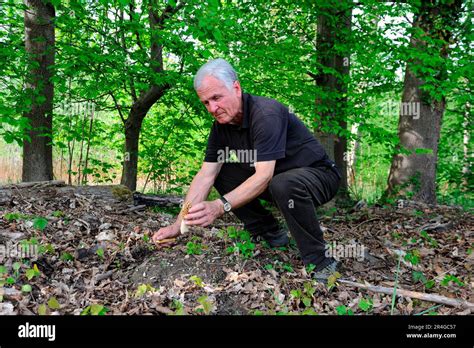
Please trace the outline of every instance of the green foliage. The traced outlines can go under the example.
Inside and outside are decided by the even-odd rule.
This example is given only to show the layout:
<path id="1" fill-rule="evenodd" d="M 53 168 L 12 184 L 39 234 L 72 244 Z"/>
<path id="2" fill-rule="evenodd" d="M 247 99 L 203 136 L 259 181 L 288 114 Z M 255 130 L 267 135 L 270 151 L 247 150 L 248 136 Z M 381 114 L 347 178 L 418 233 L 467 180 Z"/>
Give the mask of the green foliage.
<path id="1" fill-rule="evenodd" d="M 60 257 L 61 260 L 64 261 L 73 261 L 74 259 L 73 255 L 69 254 L 71 253 L 63 252 Z"/>
<path id="2" fill-rule="evenodd" d="M 64 212 L 60 211 L 54 211 L 52 214 L 52 216 L 59 218 L 60 218 L 65 216 Z"/>
<path id="3" fill-rule="evenodd" d="M 98 248 L 96 251 L 96 253 L 100 259 L 104 259 L 104 249 L 102 248 Z"/>
<path id="4" fill-rule="evenodd" d="M 421 235 L 423 239 L 427 240 L 429 244 L 433 247 L 438 247 L 438 243 L 437 242 L 433 237 L 429 236 L 427 232 L 425 231 L 421 231 L 420 234 Z"/>
<path id="5" fill-rule="evenodd" d="M 354 315 L 354 313 L 352 309 L 348 308 L 345 305 L 341 305 L 336 307 L 336 311 L 338 315 Z"/>
<path id="6" fill-rule="evenodd" d="M 185 315 L 186 313 L 184 307 L 184 306 L 179 300 L 173 299 L 171 306 L 171 308 L 175 310 L 174 315 Z"/>
<path id="7" fill-rule="evenodd" d="M 360 300 L 358 304 L 358 307 L 365 312 L 369 312 L 373 307 L 373 300 L 370 298 L 366 299 L 364 298 Z"/>
<path id="8" fill-rule="evenodd" d="M 191 255 L 199 255 L 203 253 L 203 245 L 200 243 L 196 241 L 200 239 L 200 238 L 195 236 L 191 237 L 194 238 L 194 241 L 195 242 L 191 241 L 186 244 L 186 254 Z"/>
<path id="9" fill-rule="evenodd" d="M 414 281 L 417 282 L 421 282 L 427 289 L 431 289 L 435 284 L 435 281 L 433 280 L 427 280 L 427 279 L 423 273 L 424 272 L 417 271 L 413 271 L 412 276 Z"/>
<path id="10" fill-rule="evenodd" d="M 55 297 L 51 297 L 48 301 L 47 303 L 49 308 L 54 310 L 56 309 L 60 309 L 60 305 L 58 301 Z"/>
<path id="11" fill-rule="evenodd" d="M 212 312 L 214 308 L 214 304 L 213 303 L 206 295 L 199 297 L 197 301 L 201 304 L 200 305 L 196 310 L 198 312 L 202 312 L 207 315 L 211 313 Z"/>
<path id="12" fill-rule="evenodd" d="M 12 221 L 14 220 L 18 222 L 19 221 L 22 219 L 26 219 L 27 217 L 26 215 L 19 213 L 6 213 L 3 217 L 4 219 L 8 221 Z"/>
<path id="13" fill-rule="evenodd" d="M 302 304 L 306 310 L 312 309 L 311 307 L 313 306 L 315 289 L 312 283 L 310 282 L 305 282 L 302 290 L 298 289 L 292 290 L 290 292 L 291 297 L 297 301 L 297 305 Z M 305 314 L 314 314 L 314 310 L 313 311 L 309 311 L 302 313 Z"/>
<path id="14" fill-rule="evenodd" d="M 84 308 L 84 309 L 81 313 L 81 315 L 86 315 L 101 316 L 106 315 L 106 314 L 109 310 L 108 308 L 102 305 L 98 304 L 92 304 L 88 306 Z"/>
<path id="15" fill-rule="evenodd" d="M 239 255 L 244 258 L 248 258 L 252 257 L 255 249 L 255 243 L 252 242 L 250 233 L 245 230 L 239 230 L 232 226 L 227 228 L 227 234 L 233 243 L 232 246 L 227 247 L 226 251 L 229 253 L 235 253 Z"/>
<path id="16" fill-rule="evenodd" d="M 38 268 L 36 264 L 34 264 L 33 268 L 27 269 L 25 273 L 26 278 L 29 280 L 34 279 L 32 278 L 37 277 L 41 275 L 41 273 Z"/>
<path id="17" fill-rule="evenodd" d="M 21 289 L 21 291 L 27 293 L 32 291 L 32 289 L 31 285 L 27 284 L 24 284 Z"/>
<path id="18" fill-rule="evenodd" d="M 199 277 L 195 276 L 191 276 L 190 279 L 193 283 L 199 287 L 204 287 L 204 285 L 203 280 Z"/>
<path id="19" fill-rule="evenodd" d="M 447 286 L 451 283 L 453 283 L 461 287 L 465 285 L 464 283 L 455 276 L 450 274 L 447 274 L 443 279 L 440 284 L 443 286 Z"/>
<path id="20" fill-rule="evenodd" d="M 138 298 L 142 297 L 147 293 L 156 291 L 156 289 L 149 284 L 140 284 L 135 292 L 134 297 Z"/>
<path id="21" fill-rule="evenodd" d="M 411 264 L 415 265 L 415 266 L 419 264 L 420 260 L 420 254 L 418 250 L 414 249 L 414 250 L 407 252 L 405 256 L 404 255 L 404 260 L 411 263 Z"/>

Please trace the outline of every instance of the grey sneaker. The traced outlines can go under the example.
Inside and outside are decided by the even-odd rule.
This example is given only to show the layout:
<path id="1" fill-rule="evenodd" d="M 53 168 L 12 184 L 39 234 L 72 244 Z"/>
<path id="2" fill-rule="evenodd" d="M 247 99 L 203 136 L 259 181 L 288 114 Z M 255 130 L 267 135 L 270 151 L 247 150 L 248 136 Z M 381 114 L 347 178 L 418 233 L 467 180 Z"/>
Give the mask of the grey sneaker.
<path id="1" fill-rule="evenodd" d="M 319 282 L 326 283 L 329 277 L 333 275 L 336 272 L 340 270 L 340 262 L 334 259 L 332 259 L 331 263 L 319 271 L 313 272 L 311 273 L 311 277 L 315 280 Z"/>

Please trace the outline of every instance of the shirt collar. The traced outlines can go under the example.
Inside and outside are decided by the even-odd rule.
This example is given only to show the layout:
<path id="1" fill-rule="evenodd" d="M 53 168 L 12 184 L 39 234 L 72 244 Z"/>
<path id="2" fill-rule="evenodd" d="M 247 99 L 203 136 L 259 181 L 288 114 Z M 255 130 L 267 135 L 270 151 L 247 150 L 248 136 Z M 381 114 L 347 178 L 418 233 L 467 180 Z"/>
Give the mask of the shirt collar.
<path id="1" fill-rule="evenodd" d="M 235 125 L 229 124 L 225 126 L 229 127 L 231 130 L 236 131 L 240 131 L 244 129 L 248 129 L 250 121 L 249 122 L 250 115 L 249 117 L 250 111 L 250 105 L 249 107 L 250 101 L 250 95 L 246 93 L 242 93 L 242 114 L 243 112 L 242 120 L 242 124 L 240 125 Z"/>
<path id="2" fill-rule="evenodd" d="M 242 124 L 240 127 L 240 129 L 244 129 L 249 128 L 250 108 L 249 106 L 250 102 L 250 95 L 246 93 L 242 93 L 243 116 Z"/>

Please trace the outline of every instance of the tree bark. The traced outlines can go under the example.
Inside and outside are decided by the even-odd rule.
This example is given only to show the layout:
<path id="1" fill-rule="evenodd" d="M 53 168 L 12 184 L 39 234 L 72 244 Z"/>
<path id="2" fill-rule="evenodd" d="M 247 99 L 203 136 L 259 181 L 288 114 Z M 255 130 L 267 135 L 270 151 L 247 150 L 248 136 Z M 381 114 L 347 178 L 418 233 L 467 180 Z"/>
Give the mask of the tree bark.
<path id="1" fill-rule="evenodd" d="M 26 84 L 27 91 L 32 101 L 30 110 L 23 115 L 29 119 L 30 125 L 28 136 L 23 142 L 23 158 L 22 181 L 40 181 L 53 179 L 52 150 L 52 122 L 54 87 L 52 80 L 55 52 L 55 10 L 53 5 L 40 0 L 23 0 L 26 7 L 24 14 L 25 36 L 25 48 L 29 57 L 30 67 Z"/>
<path id="2" fill-rule="evenodd" d="M 349 74 L 350 64 L 349 54 L 341 55 L 334 46 L 342 45 L 349 35 L 351 28 L 351 0 L 342 1 L 330 1 L 321 5 L 317 19 L 317 35 L 316 44 L 318 68 L 319 72 L 314 76 L 317 86 L 321 87 L 321 93 L 316 99 L 316 109 L 320 116 L 323 125 L 332 129 L 336 126 L 342 130 L 339 135 L 321 128 L 316 131 L 316 135 L 330 158 L 334 160 L 342 173 L 341 188 L 340 193 L 347 194 L 347 164 L 345 160 L 347 156 L 347 139 L 344 133 L 347 129 L 346 115 L 347 111 L 347 82 Z"/>
<path id="3" fill-rule="evenodd" d="M 446 62 L 451 32 L 448 28 L 458 21 L 462 1 L 458 0 L 449 3 L 445 3 L 433 0 L 422 0 L 414 19 L 413 32 L 410 41 L 410 48 L 414 53 L 414 58 L 408 60 L 405 74 L 404 87 L 400 108 L 398 134 L 400 142 L 393 158 L 389 176 L 387 194 L 391 196 L 411 196 L 415 200 L 431 204 L 436 203 L 436 170 L 441 123 L 446 106 L 445 91 L 441 90 L 443 81 L 447 79 Z M 429 74 L 422 69 L 427 63 L 425 57 L 424 62 L 417 57 L 426 55 L 428 50 L 430 54 L 438 54 L 439 59 L 430 58 L 437 63 L 431 64 Z M 434 88 L 434 92 L 429 92 L 426 86 L 431 84 Z"/>

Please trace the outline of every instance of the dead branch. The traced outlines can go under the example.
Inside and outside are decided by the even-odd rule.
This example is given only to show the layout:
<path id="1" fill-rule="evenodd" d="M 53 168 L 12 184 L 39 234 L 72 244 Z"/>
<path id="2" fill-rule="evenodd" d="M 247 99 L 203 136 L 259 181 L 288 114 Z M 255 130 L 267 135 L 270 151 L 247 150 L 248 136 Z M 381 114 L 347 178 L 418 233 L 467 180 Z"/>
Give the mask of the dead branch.
<path id="1" fill-rule="evenodd" d="M 183 198 L 174 196 L 169 196 L 147 195 L 138 193 L 134 193 L 133 196 L 134 205 L 158 206 L 180 206 L 183 202 Z"/>
<path id="2" fill-rule="evenodd" d="M 467 308 L 472 311 L 474 308 L 474 303 L 469 302 L 465 300 L 449 298 L 447 297 L 435 294 L 429 294 L 417 292 L 396 288 L 396 296 L 402 296 L 426 301 L 436 303 L 438 303 L 454 307 L 458 307 Z M 374 292 L 392 295 L 394 291 L 394 287 L 386 287 L 370 285 L 363 284 L 346 280 L 340 279 L 339 278 L 338 282 L 351 286 L 355 287 L 360 288 Z"/>
<path id="3" fill-rule="evenodd" d="M 23 182 L 15 184 L 11 184 L 0 186 L 0 190 L 6 189 L 19 188 L 38 187 L 59 186 L 65 186 L 65 182 L 61 180 L 50 180 L 52 181 L 48 181 L 28 182 Z"/>

